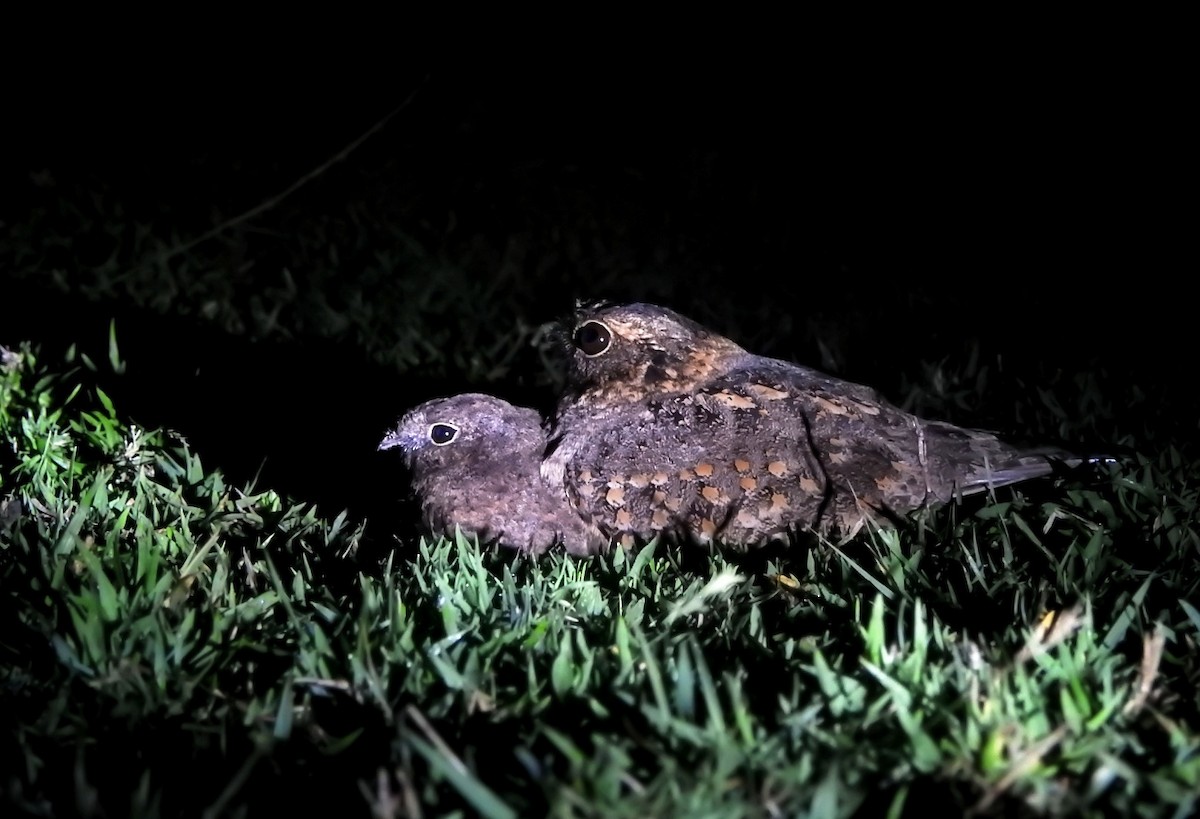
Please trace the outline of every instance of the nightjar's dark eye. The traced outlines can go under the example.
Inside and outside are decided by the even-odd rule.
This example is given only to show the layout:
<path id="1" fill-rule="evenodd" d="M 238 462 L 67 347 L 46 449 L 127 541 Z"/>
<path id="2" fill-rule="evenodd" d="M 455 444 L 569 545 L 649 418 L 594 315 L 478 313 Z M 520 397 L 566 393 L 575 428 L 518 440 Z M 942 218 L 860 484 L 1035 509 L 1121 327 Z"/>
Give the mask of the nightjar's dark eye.
<path id="1" fill-rule="evenodd" d="M 612 334 L 609 328 L 599 321 L 588 321 L 576 329 L 573 340 L 576 347 L 589 357 L 597 356 L 607 351 L 612 341 Z"/>
<path id="2" fill-rule="evenodd" d="M 459 431 L 458 427 L 448 423 L 435 423 L 430 426 L 428 434 L 431 442 L 437 446 L 443 446 L 453 441 L 457 435 Z"/>

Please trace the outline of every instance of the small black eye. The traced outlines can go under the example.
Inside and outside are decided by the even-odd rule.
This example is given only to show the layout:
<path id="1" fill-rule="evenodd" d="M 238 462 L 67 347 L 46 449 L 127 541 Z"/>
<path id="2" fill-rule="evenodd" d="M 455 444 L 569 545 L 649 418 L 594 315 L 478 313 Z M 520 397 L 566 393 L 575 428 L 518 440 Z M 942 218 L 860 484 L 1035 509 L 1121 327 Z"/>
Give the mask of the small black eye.
<path id="1" fill-rule="evenodd" d="M 612 334 L 608 327 L 599 321 L 589 321 L 577 328 L 574 337 L 574 345 L 586 355 L 593 357 L 602 354 L 610 347 L 612 340 Z"/>
<path id="2" fill-rule="evenodd" d="M 457 427 L 451 424 L 445 423 L 435 423 L 430 426 L 429 431 L 429 439 L 434 445 L 441 446 L 448 444 L 453 441 L 459 431 Z"/>

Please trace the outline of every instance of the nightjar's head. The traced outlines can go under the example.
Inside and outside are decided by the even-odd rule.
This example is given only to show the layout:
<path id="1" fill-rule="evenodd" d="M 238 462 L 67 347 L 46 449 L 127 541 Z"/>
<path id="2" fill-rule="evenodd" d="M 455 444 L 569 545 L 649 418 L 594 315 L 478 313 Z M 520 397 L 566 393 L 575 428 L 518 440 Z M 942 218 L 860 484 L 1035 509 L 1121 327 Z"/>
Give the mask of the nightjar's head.
<path id="1" fill-rule="evenodd" d="M 378 450 L 398 448 L 403 452 L 406 464 L 414 471 L 443 469 L 449 466 L 477 468 L 493 464 L 516 469 L 519 458 L 539 457 L 545 441 L 540 416 L 534 409 L 518 407 L 492 396 L 476 393 L 468 393 L 426 402 L 407 412 L 379 444 Z"/>
<path id="2" fill-rule="evenodd" d="M 647 303 L 609 304 L 581 304 L 575 312 L 573 325 L 568 332 L 571 352 L 567 378 L 568 391 L 577 395 L 587 394 L 600 400 L 625 402 L 658 396 L 690 392 L 710 378 L 724 372 L 729 361 L 744 354 L 744 350 L 732 341 L 669 309 Z"/>

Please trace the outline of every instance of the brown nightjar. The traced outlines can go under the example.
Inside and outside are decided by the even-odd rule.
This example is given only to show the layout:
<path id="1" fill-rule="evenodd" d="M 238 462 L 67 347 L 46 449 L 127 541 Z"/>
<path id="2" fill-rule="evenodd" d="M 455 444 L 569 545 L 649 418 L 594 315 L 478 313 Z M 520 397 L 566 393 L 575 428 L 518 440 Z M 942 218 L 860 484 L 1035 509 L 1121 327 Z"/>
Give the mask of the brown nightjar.
<path id="1" fill-rule="evenodd" d="M 411 489 L 419 500 L 426 525 L 434 533 L 453 536 L 456 525 L 467 535 L 530 553 L 540 553 L 561 542 L 571 554 L 592 554 L 605 548 L 610 541 L 568 504 L 562 481 L 550 485 L 538 471 L 547 444 L 540 413 L 485 394 L 469 393 L 425 402 L 406 413 L 380 443 L 379 450 L 400 448 L 411 476 Z"/>
<path id="2" fill-rule="evenodd" d="M 608 535 L 626 543 L 655 536 L 743 548 L 806 530 L 852 537 L 868 518 L 884 525 L 923 506 L 1052 473 L 1052 459 L 1073 457 L 1057 448 L 1025 449 L 1010 445 L 991 433 L 920 418 L 889 403 L 877 391 L 789 362 L 751 354 L 732 341 L 668 309 L 647 303 L 580 305 L 569 328 L 570 350 L 566 387 L 552 420 L 550 449 L 541 470 L 548 481 L 564 483 L 572 503 Z"/>

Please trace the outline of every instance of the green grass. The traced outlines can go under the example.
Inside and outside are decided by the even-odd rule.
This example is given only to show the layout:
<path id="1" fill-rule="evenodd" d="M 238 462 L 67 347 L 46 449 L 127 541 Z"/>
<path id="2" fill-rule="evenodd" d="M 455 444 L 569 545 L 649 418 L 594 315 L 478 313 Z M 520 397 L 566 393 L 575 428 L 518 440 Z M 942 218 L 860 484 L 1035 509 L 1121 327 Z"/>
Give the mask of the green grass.
<path id="1" fill-rule="evenodd" d="M 30 814 L 166 815 L 300 809 L 320 797 L 375 815 L 606 816 L 918 815 L 930 798 L 957 812 L 1165 816 L 1190 815 L 1200 783 L 1196 643 L 1200 638 L 1196 466 L 1169 444 L 1098 477 L 1041 483 L 979 504 L 945 509 L 900 531 L 867 533 L 847 545 L 712 554 L 654 544 L 589 560 L 553 555 L 537 561 L 460 540 L 431 543 L 404 532 L 399 540 L 343 515 L 330 519 L 265 487 L 230 485 L 176 434 L 132 426 L 96 383 L 97 373 L 123 366 L 114 344 L 102 365 L 81 356 L 47 367 L 28 344 L 6 360 L 0 392 L 0 498 L 0 678 L 5 801 Z"/>

